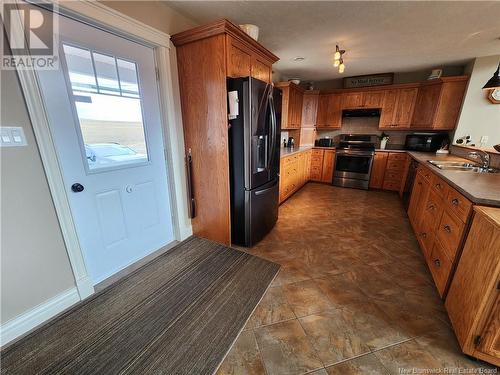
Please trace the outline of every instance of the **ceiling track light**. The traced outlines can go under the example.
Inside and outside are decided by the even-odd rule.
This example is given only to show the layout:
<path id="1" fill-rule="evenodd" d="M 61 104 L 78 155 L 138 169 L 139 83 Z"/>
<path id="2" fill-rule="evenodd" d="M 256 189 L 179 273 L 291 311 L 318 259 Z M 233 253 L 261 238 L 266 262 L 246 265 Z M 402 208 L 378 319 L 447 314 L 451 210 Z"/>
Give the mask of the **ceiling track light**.
<path id="1" fill-rule="evenodd" d="M 336 49 L 334 55 L 334 61 L 333 66 L 338 68 L 339 73 L 343 73 L 345 69 L 345 65 L 343 60 L 343 56 L 346 51 L 345 50 L 341 50 L 338 45 L 336 45 Z"/>

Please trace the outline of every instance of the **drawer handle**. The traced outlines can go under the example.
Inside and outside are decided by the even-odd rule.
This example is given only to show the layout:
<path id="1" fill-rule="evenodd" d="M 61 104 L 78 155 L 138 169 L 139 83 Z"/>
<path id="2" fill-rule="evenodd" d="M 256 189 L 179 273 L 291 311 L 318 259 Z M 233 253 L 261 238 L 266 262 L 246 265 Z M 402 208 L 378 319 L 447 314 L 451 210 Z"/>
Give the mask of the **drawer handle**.
<path id="1" fill-rule="evenodd" d="M 427 237 L 427 233 L 424 232 L 419 235 L 423 238 L 426 238 Z"/>
<path id="2" fill-rule="evenodd" d="M 441 263 L 439 259 L 435 259 L 434 262 L 434 264 L 437 265 L 435 266 L 439 268 L 441 265 Z"/>
<path id="3" fill-rule="evenodd" d="M 436 209 L 435 208 L 434 204 L 430 204 L 428 207 L 428 209 L 432 210 Z"/>
<path id="4" fill-rule="evenodd" d="M 459 202 L 458 199 L 454 198 L 455 199 L 452 199 L 451 203 L 456 206 L 458 206 Z"/>
<path id="5" fill-rule="evenodd" d="M 435 185 L 438 189 L 442 189 L 440 188 L 442 187 L 440 183 L 438 183 Z"/>
<path id="6" fill-rule="evenodd" d="M 446 232 L 451 233 L 451 227 L 448 225 L 444 225 L 444 227 L 443 227 Z"/>

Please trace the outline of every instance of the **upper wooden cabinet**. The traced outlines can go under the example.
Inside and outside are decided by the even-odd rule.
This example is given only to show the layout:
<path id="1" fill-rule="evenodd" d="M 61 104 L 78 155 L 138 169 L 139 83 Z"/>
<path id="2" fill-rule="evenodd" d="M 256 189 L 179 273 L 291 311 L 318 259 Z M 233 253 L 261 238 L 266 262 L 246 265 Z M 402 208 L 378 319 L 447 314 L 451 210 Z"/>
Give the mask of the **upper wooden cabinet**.
<path id="1" fill-rule="evenodd" d="M 468 76 L 459 76 L 455 77 L 446 77 L 427 83 L 421 84 L 418 91 L 413 118 L 411 125 L 412 128 L 421 129 L 450 130 L 455 128 L 458 118 L 468 80 Z"/>
<path id="2" fill-rule="evenodd" d="M 320 94 L 319 96 L 317 113 L 316 128 L 324 128 L 337 129 L 341 128 L 342 120 L 342 95 L 338 94 Z"/>
<path id="3" fill-rule="evenodd" d="M 276 84 L 276 87 L 281 88 L 283 93 L 282 102 L 282 114 L 281 129 L 300 129 L 302 120 L 303 104 L 303 96 L 304 90 L 294 83 L 288 82 L 281 82 Z"/>
<path id="4" fill-rule="evenodd" d="M 227 108 L 227 77 L 253 76 L 264 81 L 271 82 L 271 65 L 279 59 L 256 41 L 246 34 L 236 25 L 225 19 L 198 27 L 174 35 L 170 38 L 176 47 L 180 89 L 185 148 L 186 152 L 191 149 L 192 163 L 191 172 L 196 211 L 196 215 L 191 221 L 194 234 L 225 244 L 231 245 L 230 190 Z"/>
<path id="5" fill-rule="evenodd" d="M 317 121 L 318 104 L 319 96 L 319 91 L 315 90 L 304 91 L 303 99 L 302 114 L 302 119 L 301 128 L 315 128 Z"/>
<path id="6" fill-rule="evenodd" d="M 342 103 L 341 105 L 342 109 L 370 108 L 381 108 L 384 97 L 384 91 L 360 91 L 358 92 L 347 92 L 342 94 Z"/>
<path id="7" fill-rule="evenodd" d="M 395 130 L 400 129 L 408 129 L 411 123 L 417 97 L 418 90 L 417 86 L 412 88 L 406 88 L 387 90 L 384 92 L 384 96 L 382 104 L 381 116 L 379 126 L 380 129 L 391 129 Z"/>

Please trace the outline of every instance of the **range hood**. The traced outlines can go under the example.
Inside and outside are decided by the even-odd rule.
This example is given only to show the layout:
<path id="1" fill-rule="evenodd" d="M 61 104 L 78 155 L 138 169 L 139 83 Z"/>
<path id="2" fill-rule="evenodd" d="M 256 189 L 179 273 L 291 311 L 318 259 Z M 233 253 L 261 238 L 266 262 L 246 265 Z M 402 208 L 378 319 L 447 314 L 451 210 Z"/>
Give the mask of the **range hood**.
<path id="1" fill-rule="evenodd" d="M 370 109 L 361 109 L 343 110 L 342 115 L 344 117 L 379 117 L 381 112 L 380 109 L 376 108 L 372 108 Z"/>

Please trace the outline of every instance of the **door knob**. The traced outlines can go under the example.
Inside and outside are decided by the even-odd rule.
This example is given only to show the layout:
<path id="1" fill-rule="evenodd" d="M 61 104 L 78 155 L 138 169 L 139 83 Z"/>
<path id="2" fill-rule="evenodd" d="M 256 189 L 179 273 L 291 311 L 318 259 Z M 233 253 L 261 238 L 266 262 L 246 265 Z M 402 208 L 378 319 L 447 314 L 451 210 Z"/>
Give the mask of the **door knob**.
<path id="1" fill-rule="evenodd" d="M 78 183 L 74 183 L 71 187 L 71 190 L 76 193 L 82 192 L 84 190 L 84 186 L 82 184 Z"/>

